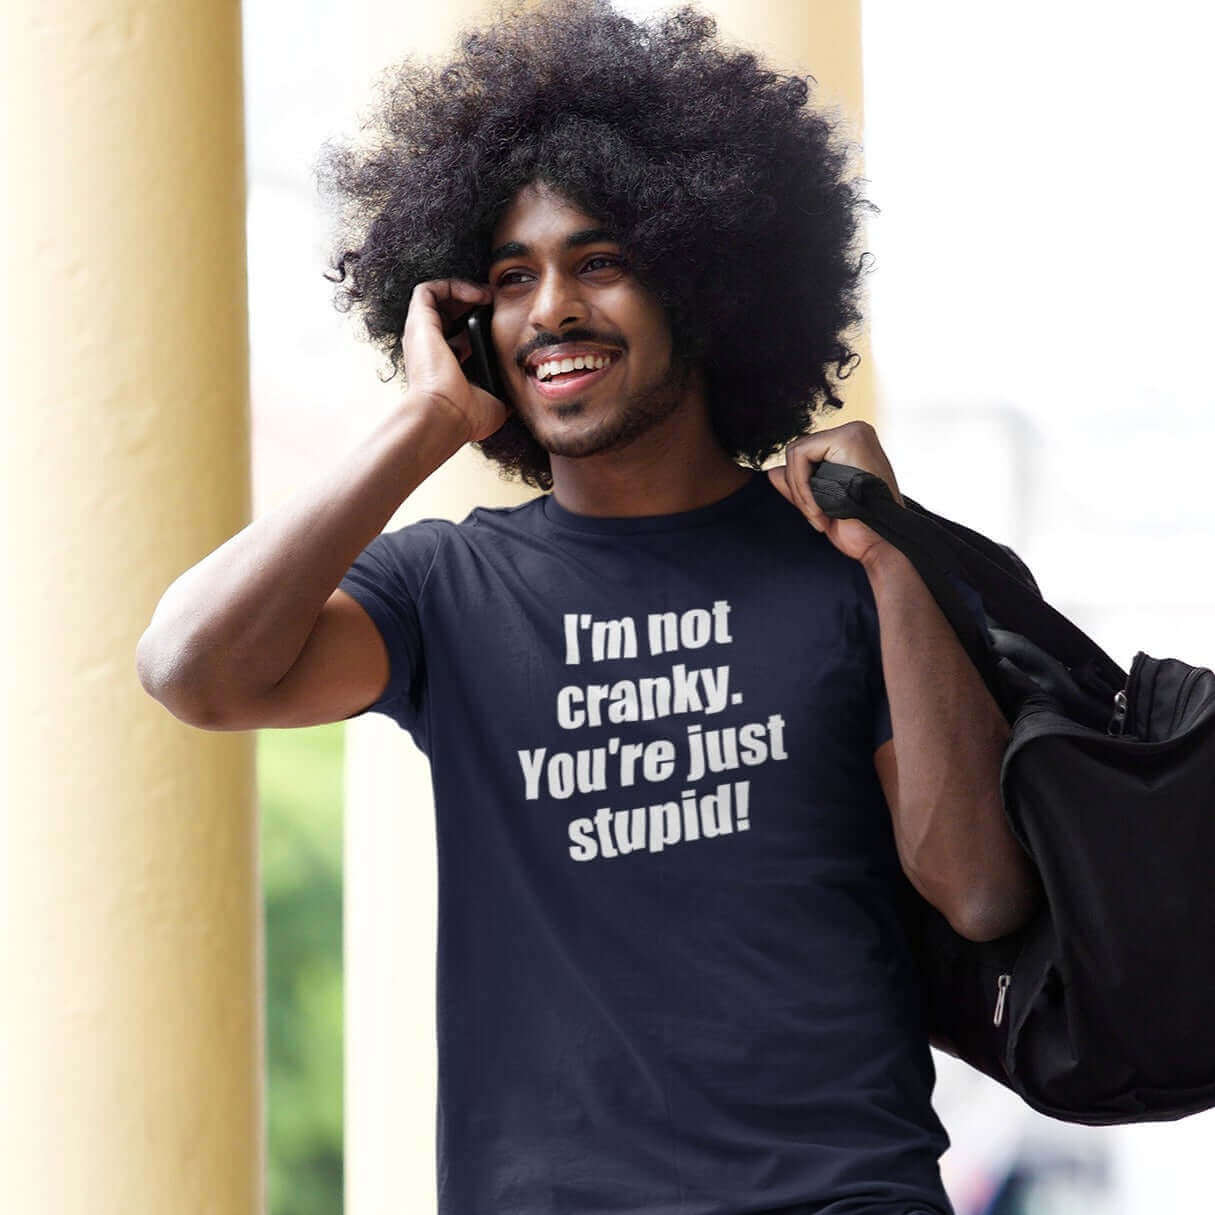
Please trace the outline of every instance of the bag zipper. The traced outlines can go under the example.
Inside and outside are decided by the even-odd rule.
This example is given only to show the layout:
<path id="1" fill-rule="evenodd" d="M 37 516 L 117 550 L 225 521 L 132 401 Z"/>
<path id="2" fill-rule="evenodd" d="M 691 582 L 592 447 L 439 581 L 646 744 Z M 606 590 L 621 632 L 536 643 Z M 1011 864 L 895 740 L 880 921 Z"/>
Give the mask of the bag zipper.
<path id="1" fill-rule="evenodd" d="M 1006 994 L 1011 982 L 1011 974 L 1003 973 L 998 976 L 997 998 L 993 1020 L 993 1024 L 998 1027 L 1002 1022 L 1005 1006 Z"/>
<path id="2" fill-rule="evenodd" d="M 1107 735 L 1121 737 L 1124 733 L 1132 685 L 1136 683 L 1142 662 L 1147 656 L 1141 651 L 1136 653 L 1132 661 L 1124 687 L 1115 693 L 1113 714 L 1106 728 Z"/>

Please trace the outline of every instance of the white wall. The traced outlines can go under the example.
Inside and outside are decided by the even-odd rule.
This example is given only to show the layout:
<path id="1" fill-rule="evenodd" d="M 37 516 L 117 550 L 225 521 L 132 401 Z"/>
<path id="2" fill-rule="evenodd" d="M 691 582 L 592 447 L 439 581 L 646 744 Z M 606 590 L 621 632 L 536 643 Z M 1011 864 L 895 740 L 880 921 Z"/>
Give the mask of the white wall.
<path id="1" fill-rule="evenodd" d="M 1204 7 L 1172 0 L 1152 6 L 1027 0 L 1012 7 L 951 0 L 865 0 L 866 165 L 872 198 L 883 210 L 870 223 L 872 328 L 880 391 L 878 429 L 903 490 L 929 508 L 1011 544 L 1033 569 L 1047 599 L 1082 626 L 1124 668 L 1138 649 L 1203 665 L 1215 663 L 1215 498 L 1215 420 L 1207 362 L 1215 270 L 1215 192 L 1209 147 L 1211 15 Z M 959 1212 L 978 1211 L 984 1179 L 1015 1149 L 1070 1155 L 1093 1169 L 1038 1194 L 1033 1211 L 1129 1215 L 1210 1208 L 1205 1191 L 1215 1139 L 1215 1114 L 1130 1128 L 1080 1128 L 1038 1117 L 993 1083 L 939 1054 L 938 1108 L 955 1142 L 942 1165 Z"/>

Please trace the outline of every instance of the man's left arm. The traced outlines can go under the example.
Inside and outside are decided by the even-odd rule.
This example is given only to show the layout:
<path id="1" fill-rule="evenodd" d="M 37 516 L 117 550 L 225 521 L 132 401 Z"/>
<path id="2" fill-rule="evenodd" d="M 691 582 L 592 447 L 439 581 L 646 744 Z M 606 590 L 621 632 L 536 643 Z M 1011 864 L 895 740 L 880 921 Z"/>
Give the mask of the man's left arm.
<path id="1" fill-rule="evenodd" d="M 798 437 L 785 448 L 785 465 L 767 469 L 773 485 L 840 551 L 861 563 L 869 579 L 877 607 L 882 668 L 890 709 L 893 738 L 876 749 L 873 762 L 890 808 L 900 863 L 919 892 L 943 913 L 962 936 L 984 941 L 1009 933 L 1027 921 L 1041 900 L 1041 885 L 1031 861 L 1011 833 L 1004 812 L 998 773 L 1011 729 L 958 638 L 908 557 L 857 518 L 830 518 L 818 505 L 809 486 L 814 465 L 825 460 L 862 469 L 884 480 L 897 504 L 904 505 L 892 467 L 870 422 L 856 420 Z"/>
<path id="2" fill-rule="evenodd" d="M 998 776 L 1011 728 L 947 620 L 910 560 L 896 547 L 884 541 L 870 548 L 862 563 L 872 588 L 878 615 L 882 666 L 894 737 L 877 749 L 873 759 L 891 811 L 897 848 L 905 873 L 924 897 L 946 915 L 957 932 L 973 940 L 989 940 L 1015 930 L 1030 917 L 1041 899 L 1041 887 L 1031 861 L 1008 828 Z"/>

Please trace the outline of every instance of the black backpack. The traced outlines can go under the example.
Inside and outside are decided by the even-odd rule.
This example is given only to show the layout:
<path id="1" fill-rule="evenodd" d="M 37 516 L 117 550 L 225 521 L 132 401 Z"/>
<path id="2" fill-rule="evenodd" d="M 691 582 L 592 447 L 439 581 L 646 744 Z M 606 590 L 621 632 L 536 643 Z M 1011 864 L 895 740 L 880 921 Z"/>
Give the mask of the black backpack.
<path id="1" fill-rule="evenodd" d="M 1215 672 L 1137 651 L 1128 673 L 1043 599 L 1032 574 L 1012 549 L 926 509 L 907 495 L 901 508 L 881 478 L 851 466 L 821 462 L 810 479 L 815 501 L 829 517 L 857 517 L 910 558 L 1010 723 L 1011 735 L 1001 765 L 1001 787 L 1010 828 L 1036 865 L 1047 898 L 1034 919 L 1012 934 L 986 943 L 967 940 L 907 882 L 901 888 L 905 927 L 920 969 L 930 1041 L 1011 1089 L 1032 1108 L 1061 1120 L 1092 1125 L 1173 1119 L 1215 1106 L 1215 714 Z M 982 627 L 946 574 L 972 586 L 982 598 L 987 628 Z"/>

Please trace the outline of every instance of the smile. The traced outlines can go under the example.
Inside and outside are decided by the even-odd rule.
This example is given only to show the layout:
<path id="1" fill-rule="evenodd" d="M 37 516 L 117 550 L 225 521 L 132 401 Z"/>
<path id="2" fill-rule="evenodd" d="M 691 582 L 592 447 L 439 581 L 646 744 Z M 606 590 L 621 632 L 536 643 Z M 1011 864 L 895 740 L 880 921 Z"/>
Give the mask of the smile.
<path id="1" fill-rule="evenodd" d="M 528 382 L 544 400 L 561 400 L 597 383 L 611 372 L 620 360 L 620 356 L 614 356 L 606 366 L 597 370 L 584 370 L 566 374 L 550 382 L 539 381 L 532 373 L 527 375 Z"/>

